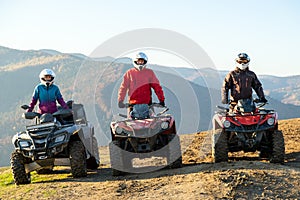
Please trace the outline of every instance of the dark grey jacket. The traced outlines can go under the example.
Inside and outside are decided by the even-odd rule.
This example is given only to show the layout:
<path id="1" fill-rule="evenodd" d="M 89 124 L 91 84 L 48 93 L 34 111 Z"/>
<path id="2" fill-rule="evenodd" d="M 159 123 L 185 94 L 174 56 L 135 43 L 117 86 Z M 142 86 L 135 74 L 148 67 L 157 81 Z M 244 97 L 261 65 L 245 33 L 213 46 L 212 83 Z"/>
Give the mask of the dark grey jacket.
<path id="1" fill-rule="evenodd" d="M 251 71 L 247 68 L 246 70 L 241 70 L 238 68 L 228 73 L 223 83 L 222 90 L 222 102 L 226 100 L 228 100 L 228 93 L 230 89 L 230 100 L 234 102 L 236 102 L 241 99 L 245 99 L 252 98 L 252 88 L 253 88 L 260 99 L 265 98 L 261 82 L 258 79 L 255 73 Z"/>

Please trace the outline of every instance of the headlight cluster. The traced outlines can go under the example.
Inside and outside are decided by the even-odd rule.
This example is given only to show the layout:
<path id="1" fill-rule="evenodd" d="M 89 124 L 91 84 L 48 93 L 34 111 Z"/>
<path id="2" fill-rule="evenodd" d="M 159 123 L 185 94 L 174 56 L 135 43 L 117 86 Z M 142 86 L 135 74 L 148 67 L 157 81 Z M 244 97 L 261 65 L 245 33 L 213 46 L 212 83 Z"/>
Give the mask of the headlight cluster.
<path id="1" fill-rule="evenodd" d="M 122 128 L 118 126 L 115 127 L 115 131 L 117 134 L 121 134 L 123 132 L 123 128 Z"/>
<path id="2" fill-rule="evenodd" d="M 61 142 L 65 140 L 66 135 L 59 135 L 57 138 L 56 136 L 54 142 L 57 143 Z"/>
<path id="3" fill-rule="evenodd" d="M 22 140 L 24 141 L 19 141 L 19 146 L 23 148 L 30 147 L 31 146 L 31 142 L 30 141 L 26 141 Z"/>
<path id="4" fill-rule="evenodd" d="M 163 121 L 161 124 L 161 128 L 164 130 L 168 129 L 169 127 L 169 122 L 167 121 Z"/>
<path id="5" fill-rule="evenodd" d="M 118 125 L 116 125 L 115 124 L 114 129 L 115 134 L 125 136 L 130 136 L 134 133 L 131 131 L 129 131 L 123 128 Z"/>
<path id="6" fill-rule="evenodd" d="M 267 120 L 267 124 L 271 126 L 274 125 L 275 121 L 276 120 L 272 117 Z"/>
<path id="7" fill-rule="evenodd" d="M 223 124 L 225 128 L 229 128 L 231 125 L 230 121 L 226 120 L 223 122 Z"/>

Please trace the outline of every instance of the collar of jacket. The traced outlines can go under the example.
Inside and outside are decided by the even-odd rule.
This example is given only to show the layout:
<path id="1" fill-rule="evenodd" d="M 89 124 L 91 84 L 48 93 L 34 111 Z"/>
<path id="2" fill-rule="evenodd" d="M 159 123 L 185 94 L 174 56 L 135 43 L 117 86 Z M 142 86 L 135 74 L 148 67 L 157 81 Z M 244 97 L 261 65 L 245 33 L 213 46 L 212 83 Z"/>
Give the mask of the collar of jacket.
<path id="1" fill-rule="evenodd" d="M 50 89 L 48 88 L 52 88 L 53 84 L 53 83 L 47 87 L 47 86 L 41 83 L 40 84 L 41 86 L 46 89 L 46 88 Z"/>
<path id="2" fill-rule="evenodd" d="M 244 70 L 239 69 L 241 68 L 236 67 L 234 71 L 238 73 L 245 72 L 249 71 L 249 67 L 248 67 Z"/>

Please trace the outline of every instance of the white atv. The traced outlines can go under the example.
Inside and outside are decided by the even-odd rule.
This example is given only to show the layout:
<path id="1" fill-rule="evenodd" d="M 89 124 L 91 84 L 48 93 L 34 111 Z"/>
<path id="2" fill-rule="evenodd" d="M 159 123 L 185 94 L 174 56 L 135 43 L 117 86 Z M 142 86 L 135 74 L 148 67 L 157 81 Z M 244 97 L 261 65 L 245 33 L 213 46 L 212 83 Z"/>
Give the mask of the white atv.
<path id="1" fill-rule="evenodd" d="M 69 101 L 68 105 L 70 109 L 68 110 L 60 108 L 58 111 L 52 114 L 41 114 L 34 112 L 27 112 L 22 115 L 26 119 L 36 119 L 35 124 L 26 126 L 26 130 L 18 133 L 12 137 L 12 142 L 15 148 L 11 155 L 11 165 L 14 178 L 15 184 L 27 184 L 31 182 L 30 176 L 30 172 L 36 170 L 38 174 L 51 173 L 54 166 L 70 166 L 73 177 L 85 177 L 87 174 L 87 169 L 97 169 L 100 162 L 97 141 L 94 134 L 94 128 L 92 124 L 87 121 L 83 105 L 73 103 L 73 101 Z M 22 109 L 28 109 L 28 105 L 22 105 Z"/>

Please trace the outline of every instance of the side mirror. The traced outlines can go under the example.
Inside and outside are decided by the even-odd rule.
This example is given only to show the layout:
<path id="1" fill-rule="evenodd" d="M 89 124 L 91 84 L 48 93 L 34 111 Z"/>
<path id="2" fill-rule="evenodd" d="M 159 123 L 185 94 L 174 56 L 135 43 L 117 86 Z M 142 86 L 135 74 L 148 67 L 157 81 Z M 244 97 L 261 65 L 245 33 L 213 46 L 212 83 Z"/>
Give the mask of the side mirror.
<path id="1" fill-rule="evenodd" d="M 30 107 L 27 105 L 22 105 L 21 108 L 25 110 L 29 109 Z"/>

